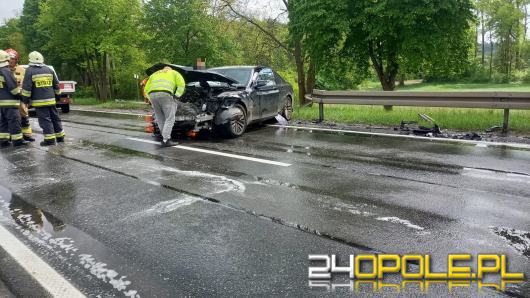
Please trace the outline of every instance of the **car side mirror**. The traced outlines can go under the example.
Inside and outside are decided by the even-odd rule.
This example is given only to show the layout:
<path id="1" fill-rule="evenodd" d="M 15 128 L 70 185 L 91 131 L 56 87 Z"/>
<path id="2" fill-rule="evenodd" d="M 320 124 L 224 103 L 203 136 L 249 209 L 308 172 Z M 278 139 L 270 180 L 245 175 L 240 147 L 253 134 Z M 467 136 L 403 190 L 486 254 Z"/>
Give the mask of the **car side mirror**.
<path id="1" fill-rule="evenodd" d="M 257 80 L 255 86 L 255 88 L 260 88 L 264 87 L 268 85 L 268 81 L 266 80 Z"/>

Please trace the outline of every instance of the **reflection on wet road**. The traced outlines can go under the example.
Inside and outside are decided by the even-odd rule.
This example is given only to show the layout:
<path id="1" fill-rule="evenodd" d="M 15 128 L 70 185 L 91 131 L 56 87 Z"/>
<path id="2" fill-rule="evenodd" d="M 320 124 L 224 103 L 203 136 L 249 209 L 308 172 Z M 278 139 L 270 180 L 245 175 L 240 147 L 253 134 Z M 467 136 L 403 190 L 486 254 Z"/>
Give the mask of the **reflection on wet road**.
<path id="1" fill-rule="evenodd" d="M 403 254 L 410 253 L 430 254 L 441 261 L 433 264 L 433 270 L 446 270 L 443 260 L 450 253 L 492 253 L 508 255 L 511 270 L 530 274 L 530 151 L 523 150 L 327 133 L 278 128 L 253 128 L 240 139 L 228 140 L 213 138 L 180 141 L 183 147 L 196 149 L 161 148 L 141 130 L 143 123 L 135 116 L 72 114 L 64 115 L 68 139 L 66 145 L 48 149 L 32 147 L 16 152 L 10 149 L 0 153 L 0 222 L 88 296 L 164 297 L 182 296 L 324 295 L 326 288 L 309 288 L 307 279 L 308 253 L 345 255 L 375 252 Z M 507 286 L 506 294 L 527 296 L 530 291 L 528 283 Z M 457 294 L 477 297 L 477 288 L 464 286 Z M 448 288 L 441 286 L 428 293 L 436 297 L 449 295 Z M 419 291 L 411 291 L 410 296 L 422 296 Z M 505 295 L 491 291 L 487 295 Z"/>

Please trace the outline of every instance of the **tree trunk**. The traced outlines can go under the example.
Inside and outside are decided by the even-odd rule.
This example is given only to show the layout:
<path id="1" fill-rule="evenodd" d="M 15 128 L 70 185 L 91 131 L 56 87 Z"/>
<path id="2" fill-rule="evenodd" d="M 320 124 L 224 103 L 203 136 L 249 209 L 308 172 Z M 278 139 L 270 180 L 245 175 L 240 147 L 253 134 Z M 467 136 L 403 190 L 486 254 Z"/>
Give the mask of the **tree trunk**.
<path id="1" fill-rule="evenodd" d="M 309 64 L 306 81 L 306 92 L 312 93 L 315 87 L 316 81 L 316 66 L 314 62 L 310 60 Z"/>
<path id="2" fill-rule="evenodd" d="M 107 65 L 107 57 L 106 53 L 100 54 L 98 52 L 99 59 L 98 63 L 100 75 L 99 82 L 98 82 L 100 86 L 100 100 L 104 102 L 109 98 L 108 80 Z"/>
<path id="3" fill-rule="evenodd" d="M 491 31 L 490 32 L 490 81 L 493 75 L 493 53 L 494 45 L 493 43 Z"/>
<path id="4" fill-rule="evenodd" d="M 398 73 L 399 67 L 398 63 L 396 61 L 396 57 L 392 55 L 388 55 L 386 63 L 386 69 L 385 67 L 383 58 L 376 55 L 376 51 L 371 44 L 369 51 L 370 58 L 372 62 L 374 68 L 382 85 L 383 91 L 394 91 L 395 89 L 396 77 Z M 392 110 L 392 106 L 384 106 L 385 110 L 389 111 Z"/>
<path id="5" fill-rule="evenodd" d="M 302 53 L 301 42 L 297 40 L 295 44 L 294 55 L 297 71 L 297 80 L 299 91 L 298 93 L 300 106 L 303 106 L 306 102 L 305 98 L 306 94 L 306 87 L 305 85 L 306 81 L 305 77 L 304 60 Z"/>
<path id="6" fill-rule="evenodd" d="M 482 53 L 481 60 L 482 58 L 482 67 L 486 66 L 485 65 L 485 33 L 484 18 L 484 14 L 485 13 L 481 12 L 481 27 Z"/>

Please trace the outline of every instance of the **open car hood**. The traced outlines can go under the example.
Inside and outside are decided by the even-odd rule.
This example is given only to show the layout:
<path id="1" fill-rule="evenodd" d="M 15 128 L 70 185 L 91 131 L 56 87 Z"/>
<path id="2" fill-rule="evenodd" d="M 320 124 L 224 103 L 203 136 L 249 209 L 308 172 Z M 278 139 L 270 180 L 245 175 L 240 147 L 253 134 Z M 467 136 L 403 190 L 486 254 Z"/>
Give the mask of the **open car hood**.
<path id="1" fill-rule="evenodd" d="M 238 82 L 232 79 L 217 73 L 207 71 L 203 70 L 194 70 L 188 67 L 172 64 L 158 63 L 146 70 L 146 74 L 150 76 L 151 75 L 167 66 L 168 66 L 180 73 L 183 77 L 187 85 L 188 84 L 194 82 L 205 82 L 209 81 L 214 82 L 218 82 L 230 84 L 237 84 Z"/>

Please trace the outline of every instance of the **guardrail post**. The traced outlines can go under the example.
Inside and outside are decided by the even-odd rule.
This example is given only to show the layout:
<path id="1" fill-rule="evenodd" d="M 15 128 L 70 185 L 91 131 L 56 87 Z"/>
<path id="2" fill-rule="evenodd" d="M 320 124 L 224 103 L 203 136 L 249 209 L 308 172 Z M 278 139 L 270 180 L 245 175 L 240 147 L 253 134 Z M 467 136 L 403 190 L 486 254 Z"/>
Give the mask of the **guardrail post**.
<path id="1" fill-rule="evenodd" d="M 510 110 L 508 109 L 504 109 L 504 117 L 503 128 L 502 132 L 504 133 L 508 133 L 509 127 L 509 118 Z"/>
<path id="2" fill-rule="evenodd" d="M 324 104 L 321 99 L 319 103 L 319 122 L 323 122 L 324 120 Z"/>

